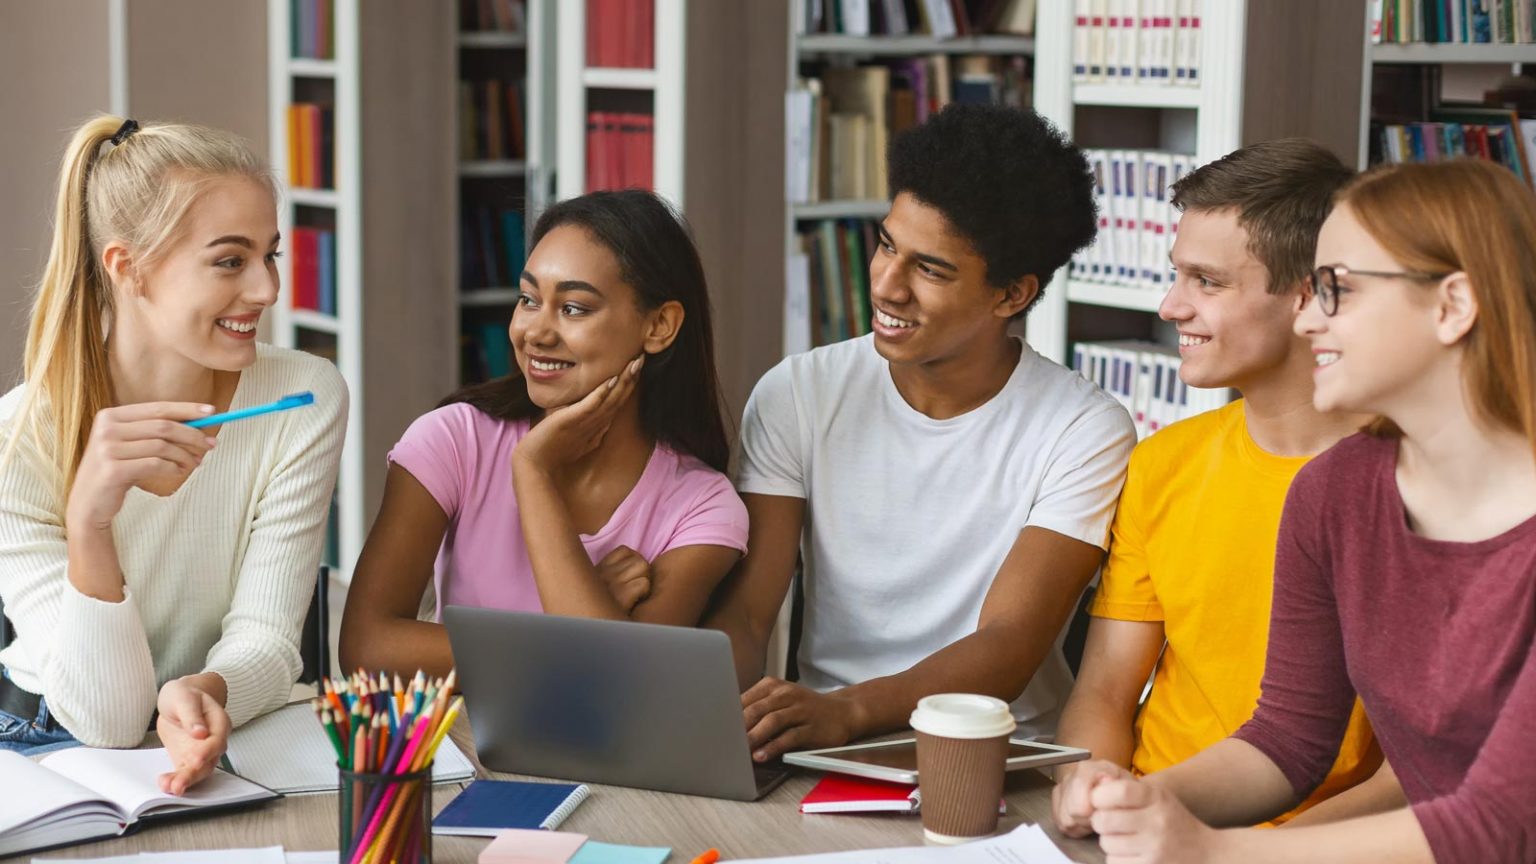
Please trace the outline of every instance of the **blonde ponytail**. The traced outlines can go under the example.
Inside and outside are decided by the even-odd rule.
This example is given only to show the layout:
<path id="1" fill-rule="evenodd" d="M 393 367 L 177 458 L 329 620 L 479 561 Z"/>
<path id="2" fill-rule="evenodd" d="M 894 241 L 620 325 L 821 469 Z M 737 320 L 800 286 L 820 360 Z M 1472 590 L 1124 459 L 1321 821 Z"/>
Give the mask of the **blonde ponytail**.
<path id="1" fill-rule="evenodd" d="M 232 175 L 251 177 L 276 192 L 269 170 L 238 137 L 216 130 L 184 124 L 147 124 L 102 152 L 125 122 L 120 118 L 100 115 L 78 128 L 67 146 L 60 171 L 52 242 L 45 271 L 36 293 L 25 350 L 23 397 L 13 418 L 0 472 L 6 469 L 21 438 L 26 436 L 54 469 L 61 515 L 98 411 L 114 405 L 106 341 L 113 307 L 112 285 L 101 263 L 102 250 L 114 240 L 132 248 L 135 268 L 142 269 L 156 261 L 176 238 L 185 216 L 209 180 Z"/>

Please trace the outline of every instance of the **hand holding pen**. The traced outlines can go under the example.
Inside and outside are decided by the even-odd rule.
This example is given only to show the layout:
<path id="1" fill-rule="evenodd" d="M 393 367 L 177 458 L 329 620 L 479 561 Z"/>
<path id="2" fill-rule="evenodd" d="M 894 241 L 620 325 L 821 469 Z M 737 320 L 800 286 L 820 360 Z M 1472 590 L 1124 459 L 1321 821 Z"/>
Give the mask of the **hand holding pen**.
<path id="1" fill-rule="evenodd" d="M 111 407 L 97 412 L 66 503 L 66 530 L 106 530 L 121 509 L 129 488 L 169 484 L 189 476 L 218 441 L 200 429 L 314 403 L 312 392 L 294 394 L 269 404 L 214 415 L 212 405 L 177 402 L 152 402 Z"/>

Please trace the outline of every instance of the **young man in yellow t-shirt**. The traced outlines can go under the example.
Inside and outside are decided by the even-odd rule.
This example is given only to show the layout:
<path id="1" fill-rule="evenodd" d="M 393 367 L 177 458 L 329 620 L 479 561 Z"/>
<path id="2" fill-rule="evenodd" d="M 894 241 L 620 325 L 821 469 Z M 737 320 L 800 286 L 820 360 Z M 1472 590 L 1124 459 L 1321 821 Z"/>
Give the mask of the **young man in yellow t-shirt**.
<path id="1" fill-rule="evenodd" d="M 1057 740 L 1147 775 L 1172 765 L 1229 736 L 1250 717 L 1257 704 L 1267 642 L 1275 549 L 1282 507 L 1291 479 L 1309 459 L 1358 429 L 1366 418 L 1317 413 L 1312 402 L 1314 360 L 1309 343 L 1292 332 L 1298 294 L 1313 266 L 1316 237 L 1335 193 L 1353 174 L 1330 151 L 1304 139 L 1287 139 L 1245 147 L 1186 176 L 1173 186 L 1173 202 L 1184 212 L 1171 257 L 1177 275 L 1158 313 L 1178 328 L 1182 380 L 1193 387 L 1238 389 L 1243 399 L 1171 426 L 1136 446 L 1118 507 L 1079 675 L 1061 718 Z M 1302 820 L 1331 819 L 1401 803 L 1401 792 L 1381 757 L 1358 701 L 1334 767 L 1324 785 L 1291 815 L 1347 790 Z M 1072 765 L 1058 769 L 1053 814 L 1064 833 L 1080 837 L 1092 832 L 1087 796 L 1096 778 Z M 1150 675 L 1151 692 L 1141 700 Z"/>

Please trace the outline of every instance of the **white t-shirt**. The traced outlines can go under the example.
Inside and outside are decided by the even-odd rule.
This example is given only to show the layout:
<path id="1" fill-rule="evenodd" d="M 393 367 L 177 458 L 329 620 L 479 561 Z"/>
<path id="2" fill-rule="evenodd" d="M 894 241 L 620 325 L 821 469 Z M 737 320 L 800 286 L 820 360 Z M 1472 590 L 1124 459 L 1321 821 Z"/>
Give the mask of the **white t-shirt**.
<path id="1" fill-rule="evenodd" d="M 1045 359 L 1023 344 L 1018 365 L 1001 391 L 982 406 L 957 417 L 937 421 L 913 409 L 897 391 L 887 366 L 868 336 L 785 358 L 757 384 L 744 413 L 738 486 L 740 492 L 802 498 L 807 501 L 803 543 L 805 607 L 798 661 L 802 685 L 824 691 L 904 671 L 946 646 L 975 632 L 983 600 L 1008 552 L 1025 526 L 1037 526 L 1103 548 L 1135 435 L 1132 421 L 1118 402 L 1075 373 Z M 1022 735 L 1049 734 L 1073 680 L 1058 647 L 1048 656 L 1013 707 Z"/>

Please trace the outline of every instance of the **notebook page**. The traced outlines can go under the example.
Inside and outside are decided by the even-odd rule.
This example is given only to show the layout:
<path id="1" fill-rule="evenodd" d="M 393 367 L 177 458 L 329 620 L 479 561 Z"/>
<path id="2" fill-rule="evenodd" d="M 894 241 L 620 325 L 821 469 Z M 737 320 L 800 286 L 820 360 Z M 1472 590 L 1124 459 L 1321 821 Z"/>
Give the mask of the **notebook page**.
<path id="1" fill-rule="evenodd" d="M 224 772 L 217 771 L 181 796 L 169 796 L 158 788 L 158 776 L 172 769 L 172 762 L 164 749 L 114 750 L 80 747 L 56 752 L 41 759 L 41 766 L 94 790 L 102 797 L 116 804 L 133 821 L 148 810 L 163 806 L 167 809 L 188 809 L 269 797 L 267 792 Z"/>
<path id="2" fill-rule="evenodd" d="M 253 720 L 232 733 L 227 754 L 234 773 L 284 794 L 336 791 L 339 781 L 335 752 L 326 733 L 307 702 L 293 704 Z M 450 739 L 445 739 L 437 752 L 433 768 L 433 780 L 437 783 L 473 778 L 474 768 Z"/>
<path id="3" fill-rule="evenodd" d="M 15 752 L 0 750 L 0 777 L 5 778 L 6 794 L 0 794 L 0 834 L 59 810 L 82 802 L 98 800 L 100 796 L 92 790 L 42 767 L 32 760 Z"/>

